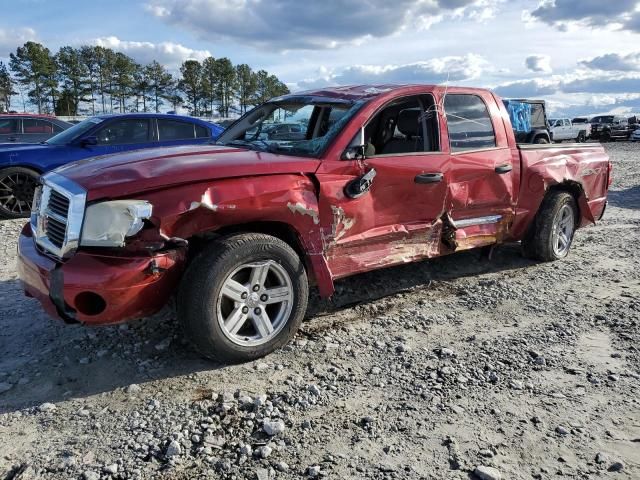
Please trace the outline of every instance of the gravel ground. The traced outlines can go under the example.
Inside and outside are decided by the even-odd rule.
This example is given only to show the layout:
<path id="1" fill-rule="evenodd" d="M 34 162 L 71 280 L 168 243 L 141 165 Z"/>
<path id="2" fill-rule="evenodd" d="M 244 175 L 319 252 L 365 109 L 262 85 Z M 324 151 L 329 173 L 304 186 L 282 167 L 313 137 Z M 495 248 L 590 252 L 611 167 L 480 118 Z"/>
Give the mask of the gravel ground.
<path id="1" fill-rule="evenodd" d="M 257 362 L 236 366 L 216 365 L 200 359 L 185 343 L 170 312 L 124 326 L 95 329 L 65 326 L 46 318 L 35 301 L 23 297 L 15 273 L 15 240 L 22 222 L 0 222 L 0 299 L 0 479 L 109 479 L 142 478 L 177 479 L 215 478 L 246 479 L 334 478 L 345 479 L 463 479 L 640 478 L 640 145 L 620 143 L 608 145 L 616 177 L 606 217 L 600 224 L 580 231 L 568 260 L 542 265 L 521 259 L 518 246 L 500 246 L 489 260 L 476 251 L 342 280 L 333 304 L 315 301 L 301 332 L 290 346 Z"/>

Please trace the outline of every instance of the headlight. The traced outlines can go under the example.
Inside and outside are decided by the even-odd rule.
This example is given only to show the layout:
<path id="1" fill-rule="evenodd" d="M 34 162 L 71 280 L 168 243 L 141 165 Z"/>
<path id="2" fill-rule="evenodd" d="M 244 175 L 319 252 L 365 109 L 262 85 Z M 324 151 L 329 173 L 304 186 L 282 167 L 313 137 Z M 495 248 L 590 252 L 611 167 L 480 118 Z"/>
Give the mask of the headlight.
<path id="1" fill-rule="evenodd" d="M 136 234 L 143 228 L 144 220 L 150 218 L 152 213 L 152 206 L 149 202 L 140 200 L 119 200 L 99 203 L 89 206 L 86 210 L 80 244 L 84 246 L 105 247 L 121 247 L 125 245 L 125 239 Z"/>

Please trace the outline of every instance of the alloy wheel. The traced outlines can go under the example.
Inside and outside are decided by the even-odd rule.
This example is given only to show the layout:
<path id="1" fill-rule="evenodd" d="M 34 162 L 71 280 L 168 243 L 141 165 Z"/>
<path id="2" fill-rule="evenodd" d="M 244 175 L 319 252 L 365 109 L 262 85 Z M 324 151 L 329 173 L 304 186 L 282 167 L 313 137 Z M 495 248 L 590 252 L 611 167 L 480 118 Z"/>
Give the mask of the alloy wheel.
<path id="1" fill-rule="evenodd" d="M 4 175 L 0 177 L 0 208 L 13 215 L 22 215 L 27 214 L 30 210 L 33 199 L 36 186 L 36 179 L 27 173 L 17 172 Z"/>
<path id="2" fill-rule="evenodd" d="M 272 260 L 242 264 L 231 272 L 224 281 L 217 298 L 216 305 L 218 322 L 224 335 L 232 342 L 242 346 L 257 346 L 268 342 L 279 334 L 286 324 L 292 310 L 294 296 L 291 278 L 283 266 Z"/>
<path id="3" fill-rule="evenodd" d="M 568 253 L 572 240 L 575 227 L 575 217 L 573 208 L 566 203 L 557 213 L 553 223 L 552 235 L 553 249 L 555 254 L 559 257 L 564 257 Z"/>

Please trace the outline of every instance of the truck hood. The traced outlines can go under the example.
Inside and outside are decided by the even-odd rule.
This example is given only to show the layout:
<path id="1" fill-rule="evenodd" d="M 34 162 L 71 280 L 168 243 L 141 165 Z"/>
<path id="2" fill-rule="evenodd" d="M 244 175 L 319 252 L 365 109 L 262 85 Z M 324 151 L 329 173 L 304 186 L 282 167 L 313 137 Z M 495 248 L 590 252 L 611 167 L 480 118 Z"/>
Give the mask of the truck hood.
<path id="1" fill-rule="evenodd" d="M 63 175 L 86 189 L 88 200 L 121 197 L 181 184 L 194 183 L 225 178 L 293 173 L 312 173 L 319 167 L 319 160 L 310 158 L 289 156 L 225 146 L 206 145 L 148 149 L 91 158 L 66 165 L 57 169 L 56 173 Z"/>

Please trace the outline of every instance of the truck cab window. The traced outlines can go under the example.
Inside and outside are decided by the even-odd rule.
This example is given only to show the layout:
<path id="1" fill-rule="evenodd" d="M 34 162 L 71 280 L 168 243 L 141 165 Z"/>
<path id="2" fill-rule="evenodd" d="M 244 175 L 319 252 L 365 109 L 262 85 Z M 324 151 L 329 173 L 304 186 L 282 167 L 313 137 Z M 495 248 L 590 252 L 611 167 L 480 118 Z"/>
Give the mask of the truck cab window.
<path id="1" fill-rule="evenodd" d="M 479 96 L 470 94 L 447 94 L 444 103 L 448 126 L 450 141 L 450 147 L 452 152 L 482 149 L 496 147 L 496 139 L 490 115 L 484 102 Z"/>
<path id="2" fill-rule="evenodd" d="M 429 95 L 422 95 L 398 99 L 386 106 L 371 119 L 365 127 L 365 140 L 367 144 L 367 156 L 396 155 L 439 151 L 437 116 L 435 109 L 433 97 Z"/>

